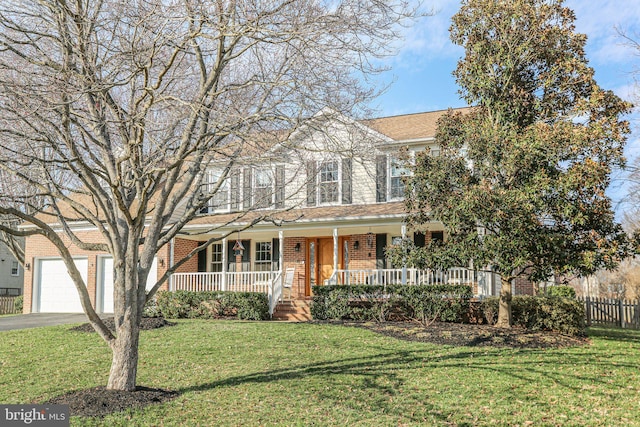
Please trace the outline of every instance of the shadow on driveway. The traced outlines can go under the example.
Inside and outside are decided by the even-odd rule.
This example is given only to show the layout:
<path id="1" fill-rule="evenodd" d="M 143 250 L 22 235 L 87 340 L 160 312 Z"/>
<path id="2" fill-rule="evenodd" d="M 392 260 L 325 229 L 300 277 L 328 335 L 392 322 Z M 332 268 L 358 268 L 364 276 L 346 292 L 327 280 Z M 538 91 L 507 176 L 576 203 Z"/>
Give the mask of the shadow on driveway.
<path id="1" fill-rule="evenodd" d="M 9 316 L 0 316 L 0 331 L 4 331 L 49 326 L 64 324 L 84 323 L 88 321 L 86 315 L 83 313 L 33 313 L 29 314 L 24 314 Z"/>

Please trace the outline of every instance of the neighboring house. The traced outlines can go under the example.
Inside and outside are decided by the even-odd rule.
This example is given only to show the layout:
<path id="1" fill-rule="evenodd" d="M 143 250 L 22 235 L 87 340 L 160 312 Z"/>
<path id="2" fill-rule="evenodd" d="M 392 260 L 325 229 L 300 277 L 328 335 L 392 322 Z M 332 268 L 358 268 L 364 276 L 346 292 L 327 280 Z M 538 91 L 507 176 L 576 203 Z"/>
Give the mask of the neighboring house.
<path id="1" fill-rule="evenodd" d="M 0 296 L 17 296 L 22 294 L 24 278 L 24 273 L 23 268 L 5 244 L 0 241 Z"/>
<path id="2" fill-rule="evenodd" d="M 182 266 L 167 285 L 168 289 L 257 291 L 269 293 L 274 304 L 284 296 L 299 300 L 311 296 L 313 285 L 371 283 L 422 283 L 451 282 L 472 284 L 475 295 L 496 295 L 499 290 L 499 279 L 489 272 L 478 272 L 461 268 L 446 272 L 426 272 L 390 265 L 385 255 L 385 247 L 404 238 L 411 239 L 420 246 L 433 239 L 446 240 L 446 234 L 441 223 L 432 223 L 420 230 L 408 230 L 405 223 L 403 175 L 407 173 L 404 161 L 410 162 L 415 153 L 426 150 L 436 157 L 440 152 L 434 141 L 437 119 L 446 111 L 437 111 L 381 118 L 359 123 L 327 112 L 321 112 L 304 127 L 289 135 L 286 142 L 274 145 L 271 151 L 245 159 L 222 180 L 222 171 L 212 167 L 206 185 L 219 185 L 220 189 L 206 210 L 185 227 L 181 236 L 157 254 L 157 274 L 151 274 L 150 284 L 172 264 L 207 239 L 218 236 L 220 240 Z M 25 311 L 81 311 L 79 298 L 54 247 L 39 235 L 26 239 L 26 259 L 31 267 L 25 274 Z M 85 277 L 89 292 L 99 312 L 112 312 L 111 260 L 108 256 L 84 252 L 71 245 L 71 249 Z M 240 232 L 229 235 L 230 231 L 242 228 L 266 213 L 270 218 Z"/>

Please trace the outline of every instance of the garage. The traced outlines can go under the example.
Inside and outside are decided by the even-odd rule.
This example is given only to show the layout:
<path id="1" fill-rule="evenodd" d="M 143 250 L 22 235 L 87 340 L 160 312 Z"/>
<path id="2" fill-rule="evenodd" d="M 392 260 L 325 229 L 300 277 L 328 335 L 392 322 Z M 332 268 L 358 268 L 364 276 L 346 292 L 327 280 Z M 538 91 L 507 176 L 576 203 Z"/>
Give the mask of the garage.
<path id="1" fill-rule="evenodd" d="M 42 259 L 37 261 L 37 281 L 36 292 L 34 292 L 34 307 L 36 312 L 51 313 L 68 313 L 83 312 L 79 295 L 76 288 L 67 271 L 67 269 L 62 259 Z M 74 259 L 74 261 L 85 283 L 87 282 L 88 259 Z"/>
<path id="2" fill-rule="evenodd" d="M 113 257 L 100 257 L 99 265 L 98 296 L 98 300 L 99 302 L 97 311 L 104 313 L 113 313 L 114 309 L 114 305 L 113 294 L 114 290 L 113 283 Z M 155 284 L 157 280 L 157 260 L 155 257 L 148 276 L 146 287 L 147 290 L 151 289 Z"/>

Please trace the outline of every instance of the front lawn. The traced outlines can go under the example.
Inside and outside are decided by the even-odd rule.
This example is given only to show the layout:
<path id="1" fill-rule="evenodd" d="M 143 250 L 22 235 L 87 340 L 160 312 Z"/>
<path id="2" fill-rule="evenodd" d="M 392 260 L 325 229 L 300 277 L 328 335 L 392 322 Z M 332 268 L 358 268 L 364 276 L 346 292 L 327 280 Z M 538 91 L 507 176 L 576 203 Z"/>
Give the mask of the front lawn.
<path id="1" fill-rule="evenodd" d="M 515 425 L 640 426 L 640 332 L 599 329 L 590 329 L 591 345 L 557 349 L 512 349 L 484 347 L 455 347 L 405 341 L 377 334 L 366 329 L 336 325 L 262 322 L 180 320 L 176 326 L 142 332 L 138 385 L 177 390 L 181 395 L 174 400 L 140 410 L 97 418 L 72 418 L 72 425 L 138 426 L 207 426 L 279 426 L 283 425 L 352 426 L 456 425 L 463 426 Z M 0 403 L 39 403 L 66 392 L 106 384 L 111 356 L 98 335 L 69 331 L 69 325 L 0 333 Z"/>

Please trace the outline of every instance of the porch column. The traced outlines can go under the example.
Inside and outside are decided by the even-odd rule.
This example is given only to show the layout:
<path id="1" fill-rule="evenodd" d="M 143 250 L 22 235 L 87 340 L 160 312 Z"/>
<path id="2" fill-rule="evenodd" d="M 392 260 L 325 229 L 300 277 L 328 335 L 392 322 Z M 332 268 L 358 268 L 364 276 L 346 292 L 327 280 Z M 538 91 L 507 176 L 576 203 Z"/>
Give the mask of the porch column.
<path id="1" fill-rule="evenodd" d="M 284 238 L 283 234 L 284 234 L 282 230 L 279 230 L 278 234 L 279 240 L 279 261 L 278 259 L 279 264 L 279 268 L 280 272 L 284 271 L 283 258 L 284 260 L 283 254 L 284 256 Z"/>
<path id="2" fill-rule="evenodd" d="M 338 274 L 337 273 L 338 267 L 338 252 L 339 248 L 338 229 L 334 227 L 333 232 L 333 267 L 334 275 Z"/>
<path id="3" fill-rule="evenodd" d="M 407 269 L 406 262 L 407 261 L 403 262 L 402 271 L 402 275 L 401 279 L 402 285 L 406 285 L 407 283 Z M 402 224 L 401 229 L 401 234 L 403 242 L 406 238 L 406 234 L 407 230 L 406 228 L 406 224 Z"/>
<path id="4" fill-rule="evenodd" d="M 226 290 L 226 285 L 228 265 L 227 243 L 227 239 L 226 237 L 222 239 L 222 271 L 221 290 L 224 291 Z"/>

